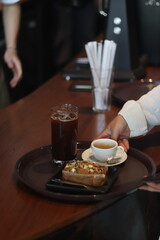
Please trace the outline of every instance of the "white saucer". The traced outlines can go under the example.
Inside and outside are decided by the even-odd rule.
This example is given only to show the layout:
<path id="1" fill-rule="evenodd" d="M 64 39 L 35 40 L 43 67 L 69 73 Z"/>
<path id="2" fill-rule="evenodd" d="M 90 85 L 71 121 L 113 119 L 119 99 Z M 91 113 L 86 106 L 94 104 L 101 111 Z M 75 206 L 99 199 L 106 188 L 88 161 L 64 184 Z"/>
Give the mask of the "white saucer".
<path id="1" fill-rule="evenodd" d="M 92 152 L 91 148 L 87 149 L 82 153 L 82 158 L 83 160 L 92 161 L 96 163 L 98 163 L 102 165 L 109 166 L 113 166 L 118 165 L 126 161 L 127 157 L 127 155 L 125 151 L 122 156 L 122 157 L 118 159 L 119 160 L 115 162 L 117 163 L 109 164 L 101 162 L 94 157 Z"/>

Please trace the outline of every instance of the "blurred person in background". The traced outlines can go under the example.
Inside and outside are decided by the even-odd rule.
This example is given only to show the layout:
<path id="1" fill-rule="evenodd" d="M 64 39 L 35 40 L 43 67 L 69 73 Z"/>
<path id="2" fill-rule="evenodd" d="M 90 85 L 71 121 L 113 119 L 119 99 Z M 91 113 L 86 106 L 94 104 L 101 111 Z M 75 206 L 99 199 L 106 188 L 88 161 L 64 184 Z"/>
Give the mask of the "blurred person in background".
<path id="1" fill-rule="evenodd" d="M 1 0 L 0 2 L 2 5 L 2 10 L 3 24 L 5 37 L 6 49 L 4 53 L 4 60 L 7 65 L 8 68 L 12 70 L 13 77 L 10 81 L 10 87 L 12 88 L 16 87 L 16 86 L 22 77 L 22 65 L 17 53 L 17 38 L 19 30 L 20 20 L 21 11 L 20 6 L 20 1 L 18 0 Z M 10 102 L 8 91 L 3 72 L 3 69 L 1 65 L 0 67 L 0 108 L 7 106 Z"/>

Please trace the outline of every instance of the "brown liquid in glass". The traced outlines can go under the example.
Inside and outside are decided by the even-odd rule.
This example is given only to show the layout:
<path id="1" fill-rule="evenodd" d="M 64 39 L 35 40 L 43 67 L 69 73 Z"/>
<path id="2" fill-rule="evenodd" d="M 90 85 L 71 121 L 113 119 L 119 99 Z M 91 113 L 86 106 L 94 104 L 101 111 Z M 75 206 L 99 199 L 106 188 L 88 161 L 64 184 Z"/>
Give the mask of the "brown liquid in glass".
<path id="1" fill-rule="evenodd" d="M 51 119 L 52 139 L 52 158 L 56 160 L 66 161 L 71 160 L 72 160 L 76 157 L 77 151 L 77 135 L 78 119 L 75 114 L 75 118 L 73 115 L 71 120 L 60 120 L 55 117 L 52 115 Z"/>

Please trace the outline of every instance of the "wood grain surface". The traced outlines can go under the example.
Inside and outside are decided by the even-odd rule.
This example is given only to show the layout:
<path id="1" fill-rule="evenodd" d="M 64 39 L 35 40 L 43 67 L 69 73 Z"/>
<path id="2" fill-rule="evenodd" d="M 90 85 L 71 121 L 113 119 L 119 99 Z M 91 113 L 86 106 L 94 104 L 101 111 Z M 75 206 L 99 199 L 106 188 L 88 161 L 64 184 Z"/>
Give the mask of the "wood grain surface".
<path id="1" fill-rule="evenodd" d="M 111 111 L 103 114 L 95 114 L 92 110 L 91 92 L 77 91 L 70 91 L 69 87 L 75 80 L 69 81 L 65 81 L 61 73 L 60 73 L 49 80 L 32 94 L 5 108 L 0 111 L 0 167 L 1 171 L 0 178 L 0 229 L 0 239 L 7 240 L 22 240 L 37 239 L 51 233 L 61 229 L 91 214 L 108 206 L 115 201 L 115 199 L 103 202 L 82 204 L 58 201 L 43 197 L 26 188 L 21 184 L 17 183 L 14 176 L 15 166 L 19 158 L 33 149 L 47 145 L 51 143 L 50 110 L 53 105 L 63 103 L 73 103 L 79 107 L 79 115 L 78 140 L 92 140 L 106 125 L 110 120 L 114 118 L 119 110 L 118 106 L 112 104 Z M 159 128 L 157 128 L 145 137 L 131 140 L 131 145 L 145 152 L 155 161 L 156 165 L 160 165 L 160 135 Z"/>

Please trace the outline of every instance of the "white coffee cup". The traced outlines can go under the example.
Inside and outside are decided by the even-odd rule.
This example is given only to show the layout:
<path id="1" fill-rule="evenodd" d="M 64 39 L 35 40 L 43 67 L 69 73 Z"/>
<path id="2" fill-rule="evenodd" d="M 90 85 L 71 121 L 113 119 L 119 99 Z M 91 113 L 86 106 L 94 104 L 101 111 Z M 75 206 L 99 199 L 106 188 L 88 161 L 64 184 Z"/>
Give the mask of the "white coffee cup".
<path id="1" fill-rule="evenodd" d="M 118 146 L 118 144 L 115 140 L 111 139 L 101 138 L 103 139 L 97 139 L 92 141 L 91 146 L 92 151 L 95 158 L 100 161 L 103 162 L 109 161 L 113 159 L 114 158 L 118 158 L 122 157 L 122 156 L 124 152 L 124 148 L 122 146 Z"/>

